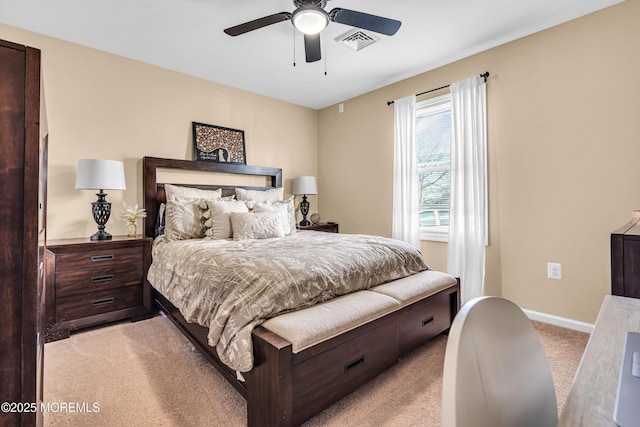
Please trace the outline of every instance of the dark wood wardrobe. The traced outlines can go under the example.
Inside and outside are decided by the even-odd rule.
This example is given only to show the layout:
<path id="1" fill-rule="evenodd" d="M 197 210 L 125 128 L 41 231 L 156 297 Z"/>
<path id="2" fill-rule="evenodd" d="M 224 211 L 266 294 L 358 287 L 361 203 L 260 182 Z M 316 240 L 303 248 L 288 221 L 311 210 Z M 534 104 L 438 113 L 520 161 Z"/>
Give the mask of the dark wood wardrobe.
<path id="1" fill-rule="evenodd" d="M 24 403 L 39 404 L 42 398 L 42 369 L 44 345 L 43 324 L 45 220 L 46 182 L 46 137 L 41 137 L 40 126 L 41 109 L 40 96 L 41 86 L 40 63 L 40 50 L 0 40 L 0 328 L 0 402 L 9 402 L 12 406 L 4 407 L 0 414 L 0 426 L 30 426 L 42 424 L 42 418 L 33 406 L 25 408 Z"/>

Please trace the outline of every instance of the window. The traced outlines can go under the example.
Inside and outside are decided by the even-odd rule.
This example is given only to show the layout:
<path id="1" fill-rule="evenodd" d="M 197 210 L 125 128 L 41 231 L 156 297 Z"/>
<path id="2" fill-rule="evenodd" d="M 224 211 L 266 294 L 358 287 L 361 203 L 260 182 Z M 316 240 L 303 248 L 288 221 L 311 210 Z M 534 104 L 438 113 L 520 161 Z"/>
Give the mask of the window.
<path id="1" fill-rule="evenodd" d="M 450 167 L 451 137 L 451 105 L 450 94 L 423 101 L 416 104 L 416 146 L 419 182 L 419 206 L 420 232 L 422 240 L 447 241 L 448 237 L 451 174 Z"/>

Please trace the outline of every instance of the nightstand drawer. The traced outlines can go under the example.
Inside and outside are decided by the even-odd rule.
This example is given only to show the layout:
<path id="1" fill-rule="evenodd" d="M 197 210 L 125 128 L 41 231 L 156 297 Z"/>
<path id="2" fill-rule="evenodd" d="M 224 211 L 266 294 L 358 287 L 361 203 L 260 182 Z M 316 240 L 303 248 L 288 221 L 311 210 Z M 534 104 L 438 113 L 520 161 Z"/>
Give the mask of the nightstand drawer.
<path id="1" fill-rule="evenodd" d="M 71 270 L 92 268 L 116 265 L 118 264 L 143 263 L 143 246 L 136 247 L 130 247 L 105 250 L 97 250 L 81 252 L 60 253 L 56 255 L 56 272 Z"/>
<path id="2" fill-rule="evenodd" d="M 139 286 L 131 286 L 116 289 L 87 293 L 83 295 L 76 295 L 60 298 L 56 298 L 56 322 L 62 322 L 123 309 L 140 306 L 142 305 L 142 288 Z"/>
<path id="3" fill-rule="evenodd" d="M 126 264 L 87 269 L 63 271 L 55 274 L 55 294 L 57 298 L 77 294 L 81 294 L 126 286 L 139 285 L 143 282 L 143 262 L 133 264 Z"/>

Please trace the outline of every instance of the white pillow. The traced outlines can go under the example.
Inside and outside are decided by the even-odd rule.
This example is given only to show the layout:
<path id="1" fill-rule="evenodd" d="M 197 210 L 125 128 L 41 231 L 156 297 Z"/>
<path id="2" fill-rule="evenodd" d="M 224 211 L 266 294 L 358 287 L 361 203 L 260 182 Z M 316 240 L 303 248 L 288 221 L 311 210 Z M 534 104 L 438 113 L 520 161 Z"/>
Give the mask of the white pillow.
<path id="1" fill-rule="evenodd" d="M 249 212 L 245 202 L 232 200 L 221 200 L 217 201 L 205 201 L 201 205 L 205 210 L 203 216 L 205 219 L 204 226 L 206 239 L 227 239 L 232 237 L 233 235 L 230 219 L 230 212 Z"/>
<path id="2" fill-rule="evenodd" d="M 176 196 L 185 198 L 204 199 L 214 200 L 222 198 L 222 189 L 211 190 L 207 190 L 196 188 L 179 186 L 171 184 L 164 184 L 167 201 L 171 198 Z"/>
<path id="3" fill-rule="evenodd" d="M 204 237 L 204 230 L 201 219 L 201 212 L 199 205 L 202 199 L 220 199 L 222 194 L 222 190 L 204 190 L 193 188 L 176 186 L 171 184 L 165 184 L 166 200 L 165 235 L 168 240 L 180 240 Z"/>
<path id="4" fill-rule="evenodd" d="M 279 187 L 267 190 L 250 190 L 239 188 L 235 188 L 235 192 L 237 200 L 250 200 L 258 202 L 267 202 L 282 201 L 284 197 L 284 187 Z"/>
<path id="5" fill-rule="evenodd" d="M 245 213 L 231 212 L 230 217 L 233 234 L 233 240 L 256 239 L 263 239 L 280 237 L 284 237 L 284 230 L 281 223 L 281 216 L 279 212 Z"/>
<path id="6" fill-rule="evenodd" d="M 294 200 L 294 195 L 285 200 L 267 203 L 263 202 L 258 202 L 253 206 L 254 212 L 264 212 L 277 211 L 281 212 L 282 218 L 282 222 L 285 234 L 288 235 L 297 232 L 296 224 Z"/>

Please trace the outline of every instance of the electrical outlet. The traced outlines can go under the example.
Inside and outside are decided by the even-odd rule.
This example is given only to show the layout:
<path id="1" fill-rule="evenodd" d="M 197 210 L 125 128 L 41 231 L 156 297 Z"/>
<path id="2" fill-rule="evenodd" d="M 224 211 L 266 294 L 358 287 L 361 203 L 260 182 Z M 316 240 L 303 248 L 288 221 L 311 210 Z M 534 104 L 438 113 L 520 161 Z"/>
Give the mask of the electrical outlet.
<path id="1" fill-rule="evenodd" d="M 547 262 L 547 277 L 551 279 L 560 280 L 562 279 L 562 268 L 561 264 L 557 263 L 553 263 L 549 262 L 548 264 Z"/>

